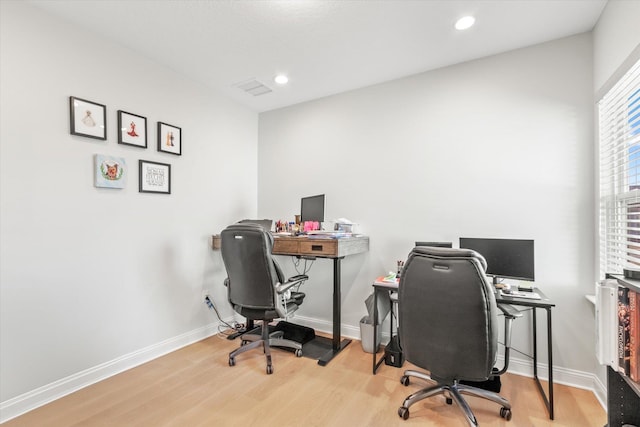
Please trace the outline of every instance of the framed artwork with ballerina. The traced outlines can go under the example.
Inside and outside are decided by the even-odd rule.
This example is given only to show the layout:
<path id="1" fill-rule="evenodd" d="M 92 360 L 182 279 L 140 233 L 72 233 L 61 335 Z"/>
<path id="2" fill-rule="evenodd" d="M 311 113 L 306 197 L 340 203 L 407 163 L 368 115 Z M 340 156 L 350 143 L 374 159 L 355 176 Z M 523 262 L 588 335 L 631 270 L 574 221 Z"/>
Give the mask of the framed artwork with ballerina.
<path id="1" fill-rule="evenodd" d="M 181 128 L 161 122 L 158 122 L 157 132 L 158 142 L 158 151 L 165 152 L 177 155 L 181 155 L 181 149 L 182 145 L 181 140 Z"/>
<path id="2" fill-rule="evenodd" d="M 70 134 L 103 140 L 107 140 L 106 113 L 106 106 L 102 104 L 97 103 L 72 96 L 70 96 Z"/>
<path id="3" fill-rule="evenodd" d="M 143 148 L 147 148 L 147 122 L 146 118 L 141 116 L 120 110 L 118 110 L 118 143 L 122 144 L 135 146 Z"/>

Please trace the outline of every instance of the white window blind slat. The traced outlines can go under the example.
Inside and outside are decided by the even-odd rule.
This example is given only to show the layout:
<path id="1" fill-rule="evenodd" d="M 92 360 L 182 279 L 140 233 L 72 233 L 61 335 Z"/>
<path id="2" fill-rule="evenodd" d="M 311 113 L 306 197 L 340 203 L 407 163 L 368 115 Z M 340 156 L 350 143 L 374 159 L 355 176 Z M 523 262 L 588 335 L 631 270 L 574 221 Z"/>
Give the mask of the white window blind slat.
<path id="1" fill-rule="evenodd" d="M 638 61 L 598 103 L 599 133 L 599 154 L 600 172 L 599 179 L 600 201 L 599 216 L 600 238 L 600 273 L 602 277 L 607 273 L 621 273 L 623 268 L 628 265 L 640 266 L 640 61 Z"/>

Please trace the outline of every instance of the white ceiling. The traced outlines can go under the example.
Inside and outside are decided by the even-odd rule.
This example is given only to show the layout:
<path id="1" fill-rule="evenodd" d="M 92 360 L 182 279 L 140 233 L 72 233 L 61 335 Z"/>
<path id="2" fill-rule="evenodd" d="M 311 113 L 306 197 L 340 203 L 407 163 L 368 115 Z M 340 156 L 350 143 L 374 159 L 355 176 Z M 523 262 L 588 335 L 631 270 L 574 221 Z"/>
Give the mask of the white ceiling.
<path id="1" fill-rule="evenodd" d="M 390 80 L 592 30 L 608 0 L 289 0 L 82 0 L 29 0 L 32 4 L 103 35 L 145 56 L 216 90 L 256 111 L 262 112 Z M 274 91 L 254 97 L 238 88 L 236 84 L 255 78 Z M 458 18 L 468 14 L 476 15 L 476 26 L 460 33 L 452 27 Z M 277 73 L 287 73 L 291 81 L 285 86 L 279 86 L 272 80 Z"/>

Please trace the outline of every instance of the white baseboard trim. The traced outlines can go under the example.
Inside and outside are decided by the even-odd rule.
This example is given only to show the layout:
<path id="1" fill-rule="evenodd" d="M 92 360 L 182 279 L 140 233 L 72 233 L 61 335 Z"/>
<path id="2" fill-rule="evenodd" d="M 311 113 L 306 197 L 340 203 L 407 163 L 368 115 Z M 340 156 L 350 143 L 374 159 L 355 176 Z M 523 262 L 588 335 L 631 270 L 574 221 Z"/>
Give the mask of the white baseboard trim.
<path id="1" fill-rule="evenodd" d="M 606 397 L 607 393 L 606 388 L 595 374 L 585 372 L 561 367 L 555 366 L 553 371 L 554 375 L 554 384 L 560 384 L 587 390 L 592 391 L 602 407 L 606 410 Z M 515 358 L 511 355 L 508 372 L 515 374 L 533 378 L 533 364 L 531 360 L 525 359 Z M 548 381 L 549 368 L 547 363 L 539 363 L 538 368 L 538 376 L 540 380 Z M 498 355 L 498 367 L 504 362 L 504 356 Z"/>
<path id="2" fill-rule="evenodd" d="M 602 407 L 606 410 L 607 392 L 606 387 L 596 375 L 576 370 L 569 369 L 555 366 L 554 369 L 554 384 L 561 384 L 592 391 Z M 516 374 L 533 378 L 533 364 L 531 359 L 521 359 L 511 355 L 508 373 Z M 331 333 L 332 329 L 332 323 L 315 319 L 295 316 L 295 322 L 324 332 Z M 360 332 L 359 328 L 343 325 L 341 329 L 342 336 L 360 340 Z M 548 380 L 548 364 L 544 364 L 540 363 L 538 367 L 538 377 L 542 380 Z M 389 339 L 389 331 L 383 331 L 381 341 L 385 344 Z M 502 366 L 504 362 L 504 356 L 498 355 L 498 366 Z"/>
<path id="3" fill-rule="evenodd" d="M 209 337 L 217 333 L 219 324 L 216 322 L 131 353 L 110 361 L 67 377 L 0 403 L 0 424 L 83 388 L 201 340 Z M 554 367 L 554 383 L 566 385 L 592 391 L 602 406 L 606 411 L 606 388 L 596 375 L 560 367 Z M 299 316 L 295 316 L 291 321 L 327 333 L 332 333 L 332 322 Z M 509 372 L 514 374 L 533 377 L 532 361 L 510 357 Z M 344 324 L 341 329 L 342 336 L 360 341 L 360 328 Z M 548 364 L 539 364 L 538 373 L 539 378 L 544 380 L 548 379 Z M 389 340 L 389 334 L 383 332 L 383 343 Z M 503 358 L 499 355 L 499 365 L 503 362 Z M 235 320 L 230 318 L 225 320 L 231 323 Z"/>
<path id="4" fill-rule="evenodd" d="M 32 410 L 93 384 L 157 358 L 191 344 L 211 336 L 218 332 L 218 323 L 216 322 L 125 355 L 118 358 L 61 379 L 0 403 L 0 423 L 3 423 Z"/>

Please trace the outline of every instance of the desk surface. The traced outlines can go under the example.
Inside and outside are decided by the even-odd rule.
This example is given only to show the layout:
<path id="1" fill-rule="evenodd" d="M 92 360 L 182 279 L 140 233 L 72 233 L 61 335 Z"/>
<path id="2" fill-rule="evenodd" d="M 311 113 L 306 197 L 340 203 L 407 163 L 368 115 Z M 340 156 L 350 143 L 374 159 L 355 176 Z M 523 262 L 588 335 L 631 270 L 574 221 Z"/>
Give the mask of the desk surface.
<path id="1" fill-rule="evenodd" d="M 307 256 L 311 256 L 323 258 L 341 258 L 351 255 L 369 251 L 369 236 L 357 235 L 356 236 L 335 238 L 324 238 L 305 236 L 274 236 L 273 254 L 278 255 Z"/>
<path id="2" fill-rule="evenodd" d="M 496 290 L 495 294 L 496 302 L 501 303 L 518 305 L 521 306 L 538 307 L 542 308 L 555 307 L 555 303 L 551 302 L 549 298 L 538 288 L 533 288 L 532 292 L 539 294 L 541 298 L 539 299 L 521 298 L 504 295 Z M 396 290 L 400 287 L 398 283 L 390 282 L 374 281 L 373 286 L 380 289 Z"/>
<path id="3" fill-rule="evenodd" d="M 532 292 L 539 294 L 541 298 L 539 299 L 522 298 L 509 296 L 502 294 L 499 292 L 495 292 L 496 302 L 501 303 L 518 305 L 521 306 L 538 307 L 542 308 L 555 307 L 555 303 L 551 302 L 550 300 L 539 288 L 535 287 Z"/>

